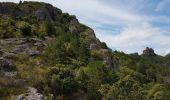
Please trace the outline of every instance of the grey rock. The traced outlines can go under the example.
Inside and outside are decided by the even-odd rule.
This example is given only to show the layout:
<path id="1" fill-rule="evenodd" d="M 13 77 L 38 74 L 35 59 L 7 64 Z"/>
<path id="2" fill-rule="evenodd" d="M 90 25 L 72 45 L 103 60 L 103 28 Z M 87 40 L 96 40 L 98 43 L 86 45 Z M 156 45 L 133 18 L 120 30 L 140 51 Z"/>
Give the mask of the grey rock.
<path id="1" fill-rule="evenodd" d="M 27 93 L 24 93 L 15 97 L 14 100 L 44 100 L 44 96 L 42 94 L 38 93 L 37 89 L 36 89 L 32 87 L 28 87 Z"/>
<path id="2" fill-rule="evenodd" d="M 107 69 L 108 68 L 110 70 L 115 71 L 116 67 L 116 63 L 115 62 L 111 56 L 108 56 L 103 59 L 103 63 Z"/>
<path id="3" fill-rule="evenodd" d="M 79 23 L 77 19 L 75 18 L 70 21 L 69 30 L 71 33 L 78 33 L 79 30 L 78 30 L 77 26 Z"/>
<path id="4" fill-rule="evenodd" d="M 12 77 L 17 75 L 17 72 L 15 71 L 11 71 L 13 72 L 4 72 L 4 75 L 8 77 Z"/>
<path id="5" fill-rule="evenodd" d="M 75 26 L 79 24 L 79 23 L 78 19 L 75 18 L 71 20 L 70 23 L 71 26 Z"/>
<path id="6" fill-rule="evenodd" d="M 116 67 L 116 63 L 114 59 L 112 58 L 111 54 L 111 50 L 109 49 L 101 49 L 99 50 L 99 54 L 101 54 L 102 55 L 103 63 L 107 69 L 108 68 L 110 70 L 115 71 Z"/>
<path id="7" fill-rule="evenodd" d="M 52 17 L 49 12 L 48 9 L 44 8 L 39 8 L 41 9 L 38 9 L 35 13 L 36 16 L 38 21 L 47 20 L 52 20 Z"/>
<path id="8" fill-rule="evenodd" d="M 27 49 L 27 45 L 23 44 L 24 45 L 20 45 L 14 46 L 16 47 L 12 50 L 12 54 L 13 53 L 17 54 L 23 52 Z"/>
<path id="9" fill-rule="evenodd" d="M 90 50 L 98 50 L 102 48 L 98 45 L 100 44 L 93 43 L 91 44 L 90 45 Z"/>
<path id="10" fill-rule="evenodd" d="M 88 30 L 87 28 L 83 34 L 85 36 L 85 40 L 90 44 L 98 42 L 97 41 L 97 39 L 95 35 L 94 30 L 93 30 L 90 28 L 88 28 Z"/>
<path id="11" fill-rule="evenodd" d="M 1 49 L 0 50 L 1 51 L 3 52 L 0 52 L 0 56 L 4 56 L 2 57 L 8 56 L 9 59 L 9 57 L 11 58 L 17 55 L 26 55 L 35 56 L 40 54 L 46 47 L 45 42 L 43 40 L 34 38 L 10 38 L 6 39 L 1 39 L 0 42 L 0 48 L 3 48 Z"/>
<path id="12" fill-rule="evenodd" d="M 36 56 L 40 54 L 38 51 L 34 51 L 30 50 L 31 51 L 28 51 L 29 56 Z"/>
<path id="13" fill-rule="evenodd" d="M 145 50 L 143 50 L 143 55 L 151 56 L 155 56 L 156 55 L 153 49 L 148 47 L 147 46 Z"/>

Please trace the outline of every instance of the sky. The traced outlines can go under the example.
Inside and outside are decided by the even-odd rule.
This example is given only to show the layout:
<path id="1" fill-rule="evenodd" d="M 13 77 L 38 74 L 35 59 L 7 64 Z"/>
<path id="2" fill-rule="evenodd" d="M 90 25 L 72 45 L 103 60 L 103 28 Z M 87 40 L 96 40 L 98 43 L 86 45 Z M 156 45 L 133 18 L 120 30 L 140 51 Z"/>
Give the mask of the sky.
<path id="1" fill-rule="evenodd" d="M 76 15 L 80 22 L 94 29 L 96 35 L 102 42 L 106 42 L 109 47 L 113 50 L 117 50 L 126 52 L 127 53 L 133 53 L 135 52 L 142 53 L 142 50 L 146 47 L 150 47 L 154 49 L 157 54 L 164 55 L 170 53 L 170 5 L 170 0 L 31 0 L 32 1 L 37 1 L 46 2 L 51 4 L 56 7 L 60 8 L 63 12 L 68 12 L 69 14 Z M 0 1 L 19 2 L 19 0 L 0 0 Z M 29 1 L 29 0 L 25 0 L 25 1 Z"/>

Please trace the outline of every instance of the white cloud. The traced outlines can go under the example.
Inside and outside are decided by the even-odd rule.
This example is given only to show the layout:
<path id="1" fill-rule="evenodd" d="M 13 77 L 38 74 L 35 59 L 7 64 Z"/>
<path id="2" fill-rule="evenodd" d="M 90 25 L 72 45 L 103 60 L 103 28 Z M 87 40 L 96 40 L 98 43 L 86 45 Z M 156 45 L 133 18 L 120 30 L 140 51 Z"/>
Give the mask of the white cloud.
<path id="1" fill-rule="evenodd" d="M 170 37 L 165 34 L 170 34 L 170 30 L 169 32 L 168 29 L 163 29 L 160 25 L 157 26 L 153 23 L 169 24 L 170 22 L 169 16 L 165 15 L 154 15 L 155 5 L 156 7 L 156 11 L 164 11 L 165 7 L 166 7 L 170 4 L 170 0 L 163 0 L 158 4 L 154 5 L 154 1 L 152 0 L 107 0 L 109 1 L 103 0 L 30 0 L 32 1 L 36 1 L 47 2 L 52 4 L 57 7 L 62 9 L 64 12 L 68 12 L 77 16 L 80 21 L 81 22 L 91 27 L 95 30 L 97 37 L 101 40 L 106 42 L 111 48 L 125 51 L 126 52 L 135 52 L 143 50 L 146 46 L 150 46 L 154 48 L 158 53 L 164 55 L 168 50 L 169 52 L 170 48 L 167 47 L 170 45 Z M 114 30 L 118 30 L 119 31 L 114 31 L 110 29 L 109 29 L 104 25 L 108 25 L 112 27 L 113 27 Z M 12 1 L 19 2 L 19 0 L 0 0 L 1 1 Z M 149 13 L 145 14 L 145 12 L 147 12 L 150 11 Z M 117 34 L 114 33 L 117 32 Z"/>
<path id="2" fill-rule="evenodd" d="M 140 54 L 142 49 L 143 50 L 146 46 L 150 46 L 156 49 L 157 53 L 160 54 L 165 55 L 167 53 L 164 49 L 166 48 L 168 50 L 167 46 L 170 45 L 170 37 L 169 37 L 165 34 L 169 31 L 162 30 L 161 28 L 152 26 L 151 24 L 147 23 L 141 23 L 143 24 L 135 25 L 130 25 L 123 29 L 119 34 L 115 35 L 111 34 L 106 34 L 108 33 L 107 31 L 97 30 L 102 33 L 101 34 L 97 34 L 100 39 L 101 37 L 102 41 L 106 41 L 106 42 L 109 46 L 118 50 L 122 50 L 126 52 L 131 53 L 138 51 L 139 51 Z"/>

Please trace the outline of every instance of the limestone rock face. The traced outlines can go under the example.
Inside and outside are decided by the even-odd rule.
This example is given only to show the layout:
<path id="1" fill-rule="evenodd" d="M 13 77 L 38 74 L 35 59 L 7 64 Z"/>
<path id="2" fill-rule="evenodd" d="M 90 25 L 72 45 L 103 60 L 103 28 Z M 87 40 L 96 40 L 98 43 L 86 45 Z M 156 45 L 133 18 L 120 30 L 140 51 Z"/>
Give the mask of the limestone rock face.
<path id="1" fill-rule="evenodd" d="M 32 87 L 28 87 L 28 88 L 27 92 L 22 94 L 15 97 L 14 100 L 44 100 L 44 98 L 42 94 L 38 93 L 37 89 L 36 89 Z"/>
<path id="2" fill-rule="evenodd" d="M 112 57 L 111 54 L 111 50 L 107 49 L 100 49 L 99 51 L 102 56 L 103 60 L 103 64 L 106 65 L 104 66 L 110 70 L 114 71 L 116 68 L 116 63 Z"/>
<path id="3" fill-rule="evenodd" d="M 52 18 L 50 14 L 46 8 L 40 8 L 40 9 L 36 11 L 35 15 L 36 15 L 38 21 L 47 20 L 52 20 Z"/>
<path id="4" fill-rule="evenodd" d="M 62 11 L 60 9 L 56 8 L 55 8 L 51 5 L 46 5 L 46 7 L 39 8 L 35 13 L 35 15 L 38 21 L 41 21 L 48 20 L 46 21 L 51 20 L 58 20 L 60 15 L 62 14 Z"/>
<path id="5" fill-rule="evenodd" d="M 98 50 L 102 48 L 97 44 L 93 43 L 91 44 L 90 45 L 90 50 Z"/>
<path id="6" fill-rule="evenodd" d="M 71 33 L 76 32 L 74 33 L 78 33 L 77 25 L 79 24 L 79 21 L 75 18 L 71 20 L 70 21 L 69 29 Z"/>
<path id="7" fill-rule="evenodd" d="M 83 34 L 85 35 L 85 39 L 87 42 L 88 44 L 89 42 L 89 48 L 91 52 L 95 52 L 99 58 L 103 60 L 103 62 L 104 66 L 110 70 L 114 71 L 116 68 L 116 64 L 113 58 L 112 59 L 111 51 L 112 53 L 111 49 L 109 49 L 105 43 L 100 42 L 100 40 L 96 38 L 96 37 L 94 32 L 95 31 L 90 28 L 88 28 Z"/>
<path id="8" fill-rule="evenodd" d="M 155 56 L 156 55 L 153 49 L 148 47 L 147 46 L 145 50 L 143 50 L 143 55 L 151 56 Z"/>
<path id="9" fill-rule="evenodd" d="M 44 50 L 46 46 L 44 42 L 40 39 L 30 38 L 18 38 L 20 39 L 14 38 L 11 38 L 7 39 L 1 39 L 0 42 L 0 51 L 4 53 L 0 53 L 0 55 L 3 55 L 5 57 L 9 57 L 11 55 L 19 55 L 17 54 L 22 55 L 20 54 L 25 55 L 34 56 L 38 55 Z"/>
<path id="10" fill-rule="evenodd" d="M 75 26 L 79 24 L 78 20 L 75 18 L 71 20 L 70 23 L 71 26 Z"/>
<path id="11" fill-rule="evenodd" d="M 48 4 L 43 5 L 39 7 L 33 9 L 30 7 L 23 7 L 22 9 L 22 5 L 25 6 L 30 2 L 24 1 L 23 3 L 19 4 L 20 6 L 19 8 L 18 5 L 14 3 L 0 3 L 0 15 L 2 14 L 3 16 L 3 14 L 12 16 L 16 17 L 17 16 L 24 16 L 33 15 L 33 16 L 35 15 L 38 21 L 51 20 L 58 20 L 62 13 L 62 11 L 60 9 L 56 8 L 55 9 L 52 5 Z M 41 3 L 35 2 L 34 1 L 34 5 L 35 3 L 39 4 Z M 2 17 L 1 15 L 0 17 Z"/>
<path id="12" fill-rule="evenodd" d="M 90 28 L 88 28 L 88 30 L 87 28 L 83 34 L 84 35 L 86 40 L 89 44 L 96 43 L 97 41 L 97 39 L 95 35 L 94 30 L 93 30 Z"/>

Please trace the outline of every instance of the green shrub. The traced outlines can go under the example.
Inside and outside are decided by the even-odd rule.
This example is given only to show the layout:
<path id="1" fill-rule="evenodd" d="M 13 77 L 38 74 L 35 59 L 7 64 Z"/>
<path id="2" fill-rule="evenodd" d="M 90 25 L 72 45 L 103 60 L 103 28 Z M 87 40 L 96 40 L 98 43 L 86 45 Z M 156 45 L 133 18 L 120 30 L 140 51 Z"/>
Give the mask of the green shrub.
<path id="1" fill-rule="evenodd" d="M 31 36 L 31 27 L 29 23 L 22 21 L 20 21 L 16 23 L 17 28 L 18 28 L 23 36 Z"/>

